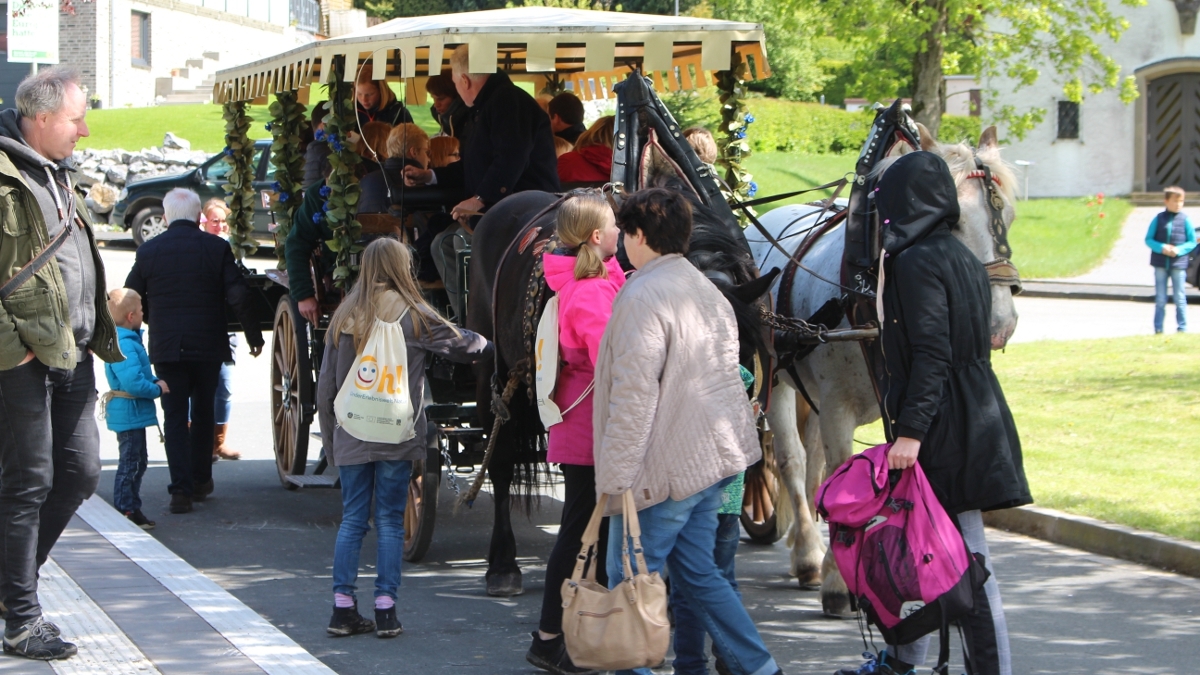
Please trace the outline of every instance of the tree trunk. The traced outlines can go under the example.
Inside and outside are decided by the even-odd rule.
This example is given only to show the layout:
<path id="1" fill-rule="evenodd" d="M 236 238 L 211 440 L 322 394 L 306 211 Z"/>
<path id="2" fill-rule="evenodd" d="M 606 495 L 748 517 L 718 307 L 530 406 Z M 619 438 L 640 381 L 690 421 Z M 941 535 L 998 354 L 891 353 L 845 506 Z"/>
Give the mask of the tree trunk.
<path id="1" fill-rule="evenodd" d="M 912 108 L 914 120 L 927 127 L 933 136 L 937 138 L 940 125 L 940 119 L 945 107 L 945 87 L 942 63 L 944 52 L 944 40 L 948 23 L 948 10 L 946 0 L 926 0 L 924 6 L 936 11 L 936 18 L 923 35 L 913 65 L 913 85 Z"/>

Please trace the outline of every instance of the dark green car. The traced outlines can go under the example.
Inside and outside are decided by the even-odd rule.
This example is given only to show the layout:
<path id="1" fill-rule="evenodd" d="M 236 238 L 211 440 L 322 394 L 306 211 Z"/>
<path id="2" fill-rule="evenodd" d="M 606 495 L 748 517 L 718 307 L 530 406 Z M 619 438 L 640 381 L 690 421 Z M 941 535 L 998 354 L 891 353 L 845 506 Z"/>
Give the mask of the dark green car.
<path id="1" fill-rule="evenodd" d="M 154 177 L 130 183 L 123 189 L 110 217 L 110 222 L 119 223 L 131 232 L 135 242 L 138 246 L 166 230 L 167 224 L 163 215 L 162 200 L 166 193 L 175 188 L 187 188 L 198 192 L 202 204 L 213 198 L 225 198 L 224 184 L 231 167 L 225 154 L 217 154 L 200 166 L 181 174 Z M 270 140 L 260 140 L 254 143 L 258 159 L 254 187 L 259 196 L 255 203 L 253 219 L 255 238 L 272 244 L 273 216 L 265 204 L 265 194 L 272 193 L 274 168 L 270 160 Z"/>

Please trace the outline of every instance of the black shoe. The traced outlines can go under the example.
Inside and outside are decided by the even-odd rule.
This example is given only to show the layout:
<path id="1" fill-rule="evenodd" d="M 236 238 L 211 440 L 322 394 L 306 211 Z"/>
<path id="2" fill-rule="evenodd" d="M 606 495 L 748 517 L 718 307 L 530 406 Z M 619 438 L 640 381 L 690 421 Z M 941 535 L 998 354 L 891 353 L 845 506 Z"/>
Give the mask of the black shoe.
<path id="1" fill-rule="evenodd" d="M 377 636 L 381 638 L 389 638 L 394 637 L 403 632 L 403 628 L 396 615 L 395 606 L 385 610 L 375 608 L 375 631 Z"/>
<path id="2" fill-rule="evenodd" d="M 32 659 L 43 660 L 53 660 L 69 658 L 77 653 L 76 645 L 63 641 L 58 628 L 54 624 L 44 621 L 43 617 L 38 618 L 16 629 L 5 631 L 3 641 L 3 651 Z"/>
<path id="3" fill-rule="evenodd" d="M 206 482 L 197 486 L 194 491 L 193 498 L 194 501 L 202 502 L 206 500 L 208 496 L 212 494 L 215 488 L 214 481 L 211 479 Z"/>
<path id="4" fill-rule="evenodd" d="M 714 656 L 715 662 L 715 668 L 717 675 L 733 675 L 721 657 L 717 656 Z M 780 671 L 775 675 L 779 675 L 782 671 Z"/>
<path id="5" fill-rule="evenodd" d="M 887 650 L 882 650 L 878 656 L 864 651 L 863 656 L 866 660 L 863 664 L 855 668 L 840 669 L 834 675 L 915 675 L 915 671 L 911 665 L 902 662 L 887 654 Z"/>
<path id="6" fill-rule="evenodd" d="M 363 617 L 358 612 L 356 607 L 343 608 L 335 607 L 327 631 L 330 635 L 341 637 L 372 632 L 376 629 L 376 623 Z"/>
<path id="7" fill-rule="evenodd" d="M 143 530 L 149 530 L 154 529 L 156 523 L 148 519 L 139 509 L 125 514 L 128 519 Z"/>
<path id="8" fill-rule="evenodd" d="M 564 638 L 561 634 L 550 640 L 541 640 L 538 631 L 532 632 L 533 641 L 526 655 L 526 661 L 538 668 L 557 675 L 599 675 L 597 671 L 576 667 L 571 660 L 566 650 Z"/>
<path id="9" fill-rule="evenodd" d="M 190 513 L 193 509 L 193 501 L 191 497 L 181 492 L 172 493 L 169 509 L 172 514 L 181 514 Z"/>

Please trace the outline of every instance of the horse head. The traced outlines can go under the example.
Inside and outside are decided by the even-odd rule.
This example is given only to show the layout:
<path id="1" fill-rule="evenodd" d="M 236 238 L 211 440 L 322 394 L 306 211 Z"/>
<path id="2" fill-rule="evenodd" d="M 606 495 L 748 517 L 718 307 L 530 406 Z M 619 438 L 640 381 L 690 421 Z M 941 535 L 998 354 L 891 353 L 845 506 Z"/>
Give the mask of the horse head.
<path id="1" fill-rule="evenodd" d="M 976 149 L 966 143 L 946 144 L 938 142 L 923 125 L 918 124 L 921 149 L 939 155 L 946 161 L 957 187 L 960 215 L 959 225 L 952 233 L 985 265 L 991 285 L 992 306 L 991 319 L 991 341 L 993 349 L 1002 349 L 1015 331 L 1018 317 L 1013 297 L 1022 290 L 1018 270 L 1011 260 L 1012 253 L 1007 236 L 1015 217 L 1015 175 L 1011 167 L 1001 159 L 995 126 L 984 129 Z M 877 171 L 880 176 L 894 161 L 894 157 L 879 163 Z"/>

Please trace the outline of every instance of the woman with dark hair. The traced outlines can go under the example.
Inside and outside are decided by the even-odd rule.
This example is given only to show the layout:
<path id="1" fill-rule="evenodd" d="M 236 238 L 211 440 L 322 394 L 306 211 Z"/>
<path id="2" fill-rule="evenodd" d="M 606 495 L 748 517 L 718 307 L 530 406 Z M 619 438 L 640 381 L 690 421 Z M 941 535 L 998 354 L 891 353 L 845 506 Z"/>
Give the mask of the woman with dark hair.
<path id="1" fill-rule="evenodd" d="M 430 110 L 433 118 L 437 120 L 443 134 L 457 138 L 464 146 L 469 135 L 470 119 L 470 110 L 463 102 L 455 87 L 450 73 L 444 72 L 438 75 L 430 77 L 426 83 L 426 90 L 434 100 Z"/>
<path id="2" fill-rule="evenodd" d="M 384 122 L 391 126 L 414 121 L 404 104 L 396 99 L 395 95 L 386 81 L 373 79 L 371 65 L 363 66 L 358 76 L 355 89 L 357 117 L 359 125 L 364 126 L 370 122 Z"/>
<path id="3" fill-rule="evenodd" d="M 655 187 L 633 194 L 617 213 L 629 260 L 637 270 L 617 295 L 596 361 L 593 409 L 595 475 L 598 494 L 622 495 L 629 490 L 635 499 L 642 531 L 641 542 L 649 573 L 659 572 L 670 562 L 671 580 L 706 627 L 726 666 L 737 675 L 779 675 L 780 671 L 732 586 L 718 568 L 715 558 L 718 517 L 724 486 L 761 456 L 752 408 L 739 372 L 738 324 L 732 307 L 716 287 L 685 258 L 693 226 L 692 206 L 682 194 Z M 617 587 L 623 576 L 621 553 L 624 533 L 620 499 L 611 499 L 608 559 L 609 588 Z"/>

